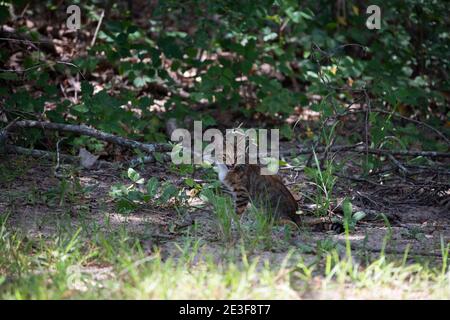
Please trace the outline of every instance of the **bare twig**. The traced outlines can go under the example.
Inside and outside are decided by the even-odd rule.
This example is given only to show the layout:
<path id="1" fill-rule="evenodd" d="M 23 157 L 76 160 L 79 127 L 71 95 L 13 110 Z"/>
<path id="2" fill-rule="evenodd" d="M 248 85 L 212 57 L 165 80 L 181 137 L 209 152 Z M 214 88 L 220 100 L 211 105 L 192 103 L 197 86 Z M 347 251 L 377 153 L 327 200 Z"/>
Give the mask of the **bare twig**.
<path id="1" fill-rule="evenodd" d="M 69 163 L 79 163 L 81 159 L 77 156 L 73 156 L 65 154 L 58 154 L 54 152 L 36 149 L 30 149 L 18 146 L 12 145 L 6 145 L 6 149 L 7 153 L 14 154 L 29 156 L 40 159 L 54 160 L 59 157 L 59 159 Z M 96 163 L 97 167 L 110 167 L 113 163 L 106 161 L 101 160 L 97 160 Z"/>
<path id="2" fill-rule="evenodd" d="M 7 153 L 10 153 L 23 155 L 30 156 L 34 158 L 40 158 L 52 160 L 56 158 L 57 157 L 56 153 L 48 151 L 33 149 L 24 148 L 19 146 L 10 145 L 6 145 L 6 149 Z M 60 158 L 64 160 L 65 161 L 74 163 L 75 162 L 79 161 L 78 157 L 68 155 L 64 154 L 60 154 Z"/>
<path id="3" fill-rule="evenodd" d="M 387 155 L 390 160 L 399 168 L 401 172 L 405 174 L 409 174 L 408 168 L 407 170 L 392 154 L 389 154 Z"/>
<path id="4" fill-rule="evenodd" d="M 68 138 L 66 137 L 62 137 L 64 138 L 59 139 L 56 145 L 56 158 L 57 162 L 55 167 L 54 170 L 54 175 L 59 178 L 65 178 L 65 176 L 60 173 L 60 166 L 61 168 L 60 161 L 60 157 L 61 157 L 59 145 L 64 140 Z"/>
<path id="5" fill-rule="evenodd" d="M 433 157 L 450 158 L 450 153 L 441 152 L 435 151 L 425 151 L 403 150 L 390 150 L 380 149 L 370 148 L 369 147 L 368 152 L 372 154 L 383 155 L 408 156 L 412 156 Z M 352 151 L 357 152 L 361 152 L 365 151 L 360 148 L 356 148 L 353 150 L 349 150 Z"/>
<path id="6" fill-rule="evenodd" d="M 171 150 L 171 146 L 168 144 L 160 144 L 156 143 L 148 144 L 139 142 L 94 129 L 84 125 L 75 125 L 29 120 L 23 120 L 15 123 L 12 127 L 29 128 L 39 128 L 47 130 L 53 130 L 67 132 L 77 133 L 77 134 L 89 136 L 125 147 L 131 148 L 135 148 L 148 153 L 159 152 L 167 152 Z"/>
<path id="7" fill-rule="evenodd" d="M 368 153 L 389 156 L 387 155 L 404 156 L 414 156 L 433 157 L 450 158 L 450 153 L 434 151 L 426 151 L 404 150 L 391 150 L 371 148 L 366 148 L 364 143 L 357 143 L 359 144 L 349 145 L 334 146 L 329 148 L 328 152 L 341 152 L 345 151 L 362 153 L 367 151 Z M 298 154 L 310 154 L 314 152 L 319 153 L 324 153 L 327 149 L 326 147 L 320 147 L 315 149 L 311 148 L 300 148 L 295 151 Z M 290 150 L 289 153 L 280 151 L 280 154 L 290 154 Z"/>
<path id="8" fill-rule="evenodd" d="M 105 14 L 105 10 L 102 10 L 97 26 L 92 40 L 91 43 L 91 47 L 93 47 L 96 41 L 97 36 L 102 22 Z"/>
<path id="9" fill-rule="evenodd" d="M 447 168 L 436 166 L 431 167 L 427 166 L 416 165 L 408 164 L 404 164 L 404 165 L 406 168 L 415 169 L 411 174 L 427 173 L 434 172 L 432 173 L 437 173 L 443 175 L 450 175 L 450 170 Z"/>

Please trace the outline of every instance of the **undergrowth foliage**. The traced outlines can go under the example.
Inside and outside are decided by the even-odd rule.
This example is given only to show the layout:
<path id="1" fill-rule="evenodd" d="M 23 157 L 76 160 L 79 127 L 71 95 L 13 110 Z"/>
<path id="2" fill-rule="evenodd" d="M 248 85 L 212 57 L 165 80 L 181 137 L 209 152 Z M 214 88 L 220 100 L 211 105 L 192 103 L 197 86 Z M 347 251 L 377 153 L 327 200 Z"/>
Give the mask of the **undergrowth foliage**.
<path id="1" fill-rule="evenodd" d="M 2 110 L 10 120 L 18 117 L 28 119 L 42 118 L 56 122 L 84 123 L 105 131 L 146 141 L 163 141 L 167 139 L 164 130 L 164 120 L 173 117 L 181 120 L 188 116 L 202 119 L 207 126 L 221 125 L 213 114 L 192 112 L 192 106 L 204 107 L 221 112 L 230 111 L 246 118 L 268 118 L 279 127 L 284 138 L 293 138 L 291 127 L 281 122 L 297 109 L 308 107 L 326 117 L 335 116 L 345 111 L 349 103 L 363 103 L 368 96 L 373 108 L 397 111 L 404 115 L 417 114 L 433 124 L 439 124 L 447 118 L 444 93 L 448 84 L 448 21 L 440 13 L 445 12 L 445 4 L 440 2 L 422 3 L 414 0 L 391 3 L 387 7 L 377 0 L 372 2 L 382 7 L 381 29 L 376 31 L 365 28 L 365 7 L 351 1 L 344 8 L 336 8 L 325 1 L 305 1 L 300 7 L 295 1 L 285 0 L 249 2 L 224 0 L 220 1 L 167 1 L 148 4 L 137 13 L 138 4 L 131 12 L 123 1 L 108 7 L 94 46 L 76 45 L 68 63 L 62 63 L 60 57 L 28 42 L 8 42 L 0 48 L 0 63 L 9 67 L 0 72 Z M 372 146 L 393 147 L 415 145 L 425 149 L 446 150 L 444 145 L 416 130 L 414 124 L 398 125 L 393 118 L 374 113 L 368 118 Z M 99 12 L 103 9 L 97 1 L 84 1 L 79 4 L 85 22 L 77 33 L 66 32 L 64 5 L 56 6 L 53 0 L 26 7 L 25 16 L 47 16 L 56 23 L 48 28 L 62 32 L 64 41 L 84 42 L 99 19 Z M 10 15 L 9 5 L 17 13 L 24 9 L 25 3 L 5 1 L 1 7 L 0 24 L 16 24 L 24 36 L 38 41 L 43 22 L 36 20 L 36 27 L 26 27 Z M 25 146 L 44 145 L 45 137 L 40 129 L 30 129 L 16 136 L 17 142 Z M 96 153 L 105 149 L 104 143 L 92 139 L 72 137 L 70 144 L 76 148 L 84 146 Z M 15 62 L 10 59 L 11 46 L 20 53 Z M 307 92 L 325 96 L 321 101 L 313 100 Z M 377 165 L 376 156 L 369 155 L 370 169 Z M 352 141 L 365 138 L 355 132 Z M 318 138 L 306 135 L 306 139 Z"/>
<path id="2" fill-rule="evenodd" d="M 187 197 L 184 189 L 179 189 L 171 183 L 167 182 L 160 183 L 158 179 L 152 176 L 145 184 L 145 179 L 141 177 L 139 173 L 134 168 L 128 168 L 127 175 L 131 182 L 129 185 L 121 184 L 117 184 L 111 187 L 110 196 L 116 201 L 118 211 L 122 213 L 129 213 L 137 209 L 142 205 L 147 204 L 151 204 L 155 206 L 183 205 Z"/>

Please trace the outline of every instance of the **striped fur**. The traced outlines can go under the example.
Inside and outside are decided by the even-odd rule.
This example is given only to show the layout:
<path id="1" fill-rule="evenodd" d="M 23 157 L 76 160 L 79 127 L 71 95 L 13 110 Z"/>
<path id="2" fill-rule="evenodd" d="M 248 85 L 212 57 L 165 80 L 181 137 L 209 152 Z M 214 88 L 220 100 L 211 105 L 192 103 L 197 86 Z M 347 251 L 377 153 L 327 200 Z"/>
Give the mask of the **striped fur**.
<path id="1" fill-rule="evenodd" d="M 298 206 L 297 202 L 283 183 L 280 177 L 275 175 L 261 175 L 259 165 L 237 165 L 232 169 L 227 171 L 226 175 L 222 175 L 221 181 L 232 193 L 234 199 L 236 214 L 242 214 L 251 200 L 257 207 L 266 209 L 270 211 L 274 218 L 283 219 L 289 219 L 295 221 L 299 219 L 296 213 Z M 219 179 L 221 176 L 219 170 Z"/>
<path id="2" fill-rule="evenodd" d="M 303 226 L 307 225 L 312 226 L 314 231 L 328 231 L 343 232 L 342 224 L 329 222 L 322 219 L 311 221 L 301 221 L 300 216 L 296 213 L 299 205 L 289 190 L 284 184 L 279 176 L 275 175 L 261 175 L 259 165 L 236 165 L 233 169 L 229 169 L 223 164 L 217 166 L 218 170 L 219 179 L 227 188 L 233 197 L 236 213 L 239 215 L 245 211 L 250 201 L 257 207 L 265 210 L 271 213 L 273 217 L 283 223 L 291 223 L 293 222 L 299 226 Z"/>

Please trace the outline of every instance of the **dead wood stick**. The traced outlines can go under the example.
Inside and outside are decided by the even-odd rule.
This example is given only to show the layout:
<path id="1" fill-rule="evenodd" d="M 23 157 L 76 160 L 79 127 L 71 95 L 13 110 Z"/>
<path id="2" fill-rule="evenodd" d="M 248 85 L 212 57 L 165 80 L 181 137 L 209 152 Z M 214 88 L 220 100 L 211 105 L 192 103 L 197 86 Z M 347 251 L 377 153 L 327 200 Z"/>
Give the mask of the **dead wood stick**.
<path id="1" fill-rule="evenodd" d="M 318 153 L 323 153 L 327 151 L 330 152 L 347 151 L 363 145 L 363 143 L 357 143 L 359 144 L 349 145 L 333 146 L 329 148 L 325 147 L 320 147 L 314 148 L 310 147 L 306 148 L 301 148 L 294 150 L 288 150 L 280 151 L 280 155 L 289 155 L 294 152 L 296 154 L 312 154 L 313 152 Z"/>
<path id="2" fill-rule="evenodd" d="M 406 156 L 412 156 L 435 157 L 450 158 L 450 153 L 434 151 L 425 151 L 403 150 L 391 150 L 371 148 L 366 149 L 363 143 L 357 143 L 359 144 L 351 145 L 335 146 L 328 148 L 328 152 L 336 152 L 343 151 L 356 152 L 360 153 L 367 152 L 373 154 L 381 155 Z M 323 153 L 327 151 L 327 148 L 323 147 L 319 147 L 315 149 L 311 148 L 300 148 L 294 151 L 297 154 L 310 154 L 314 152 L 319 153 Z M 291 151 L 280 152 L 280 154 L 286 155 L 291 153 Z"/>
<path id="3" fill-rule="evenodd" d="M 450 153 L 441 152 L 435 151 L 425 151 L 403 150 L 390 150 L 380 149 L 370 148 L 369 147 L 368 152 L 372 154 L 382 155 L 403 156 L 416 156 L 431 157 L 435 157 L 450 158 Z M 350 151 L 359 152 L 363 152 L 367 151 L 358 147 L 353 150 L 348 150 Z"/>
<path id="4" fill-rule="evenodd" d="M 27 120 L 21 120 L 23 121 L 18 121 L 11 127 L 30 128 L 39 128 L 47 130 L 53 130 L 67 132 L 77 133 L 77 134 L 89 136 L 125 147 L 138 149 L 147 153 L 162 152 L 167 152 L 171 150 L 171 146 L 168 144 L 151 143 L 149 144 L 136 141 L 100 131 L 96 129 L 83 125 L 78 125 L 55 123 L 41 121 Z"/>
<path id="5" fill-rule="evenodd" d="M 409 174 L 409 171 L 395 158 L 392 154 L 388 154 L 388 158 L 398 167 L 401 172 L 405 174 Z"/>
<path id="6" fill-rule="evenodd" d="M 20 155 L 30 156 L 34 158 L 51 160 L 56 159 L 58 155 L 54 152 L 36 149 L 30 149 L 18 146 L 12 145 L 6 145 L 6 149 L 7 153 L 19 154 Z M 59 153 L 59 158 L 68 163 L 80 163 L 80 156 L 73 156 Z M 111 162 L 100 160 L 95 161 L 97 167 L 110 167 L 114 164 Z"/>
<path id="7" fill-rule="evenodd" d="M 23 155 L 28 156 L 35 158 L 45 159 L 52 160 L 57 158 L 57 153 L 49 151 L 42 150 L 36 149 L 30 149 L 18 146 L 12 145 L 5 145 L 6 153 Z M 153 162 L 155 161 L 154 157 L 150 156 L 146 156 L 143 161 L 139 161 L 139 159 L 135 158 L 131 159 L 130 161 L 120 162 L 120 164 L 132 166 L 133 167 L 141 163 L 143 164 Z M 73 156 L 65 154 L 60 154 L 60 159 L 66 162 L 71 163 L 80 163 L 80 156 Z M 95 162 L 97 165 L 97 167 L 110 167 L 116 162 L 111 162 L 102 160 L 98 160 Z"/>
<path id="8" fill-rule="evenodd" d="M 57 156 L 55 152 L 46 151 L 42 150 L 34 149 L 30 149 L 18 146 L 10 145 L 6 145 L 5 149 L 7 153 L 10 153 L 30 156 L 34 158 L 55 159 L 56 159 Z M 67 155 L 65 154 L 60 154 L 60 158 L 68 162 L 75 162 L 79 161 L 79 157 Z"/>
<path id="9" fill-rule="evenodd" d="M 96 41 L 99 30 L 103 20 L 105 14 L 105 10 L 102 10 L 97 26 L 95 30 L 95 32 L 93 38 L 91 42 L 91 47 L 93 47 Z"/>

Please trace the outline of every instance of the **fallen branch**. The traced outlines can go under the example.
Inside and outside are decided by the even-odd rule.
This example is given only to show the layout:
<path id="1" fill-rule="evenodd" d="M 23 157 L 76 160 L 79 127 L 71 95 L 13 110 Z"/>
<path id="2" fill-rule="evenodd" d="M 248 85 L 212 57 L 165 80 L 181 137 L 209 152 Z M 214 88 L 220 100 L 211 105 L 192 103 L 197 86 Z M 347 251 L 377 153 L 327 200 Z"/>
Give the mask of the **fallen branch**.
<path id="1" fill-rule="evenodd" d="M 306 154 L 319 153 L 323 153 L 327 151 L 332 152 L 347 151 L 363 145 L 363 143 L 359 143 L 357 144 L 352 145 L 336 146 L 332 146 L 331 148 L 323 147 L 311 148 L 313 147 L 304 148 L 300 148 L 296 150 L 295 151 L 296 154 L 301 154 L 299 155 Z M 280 155 L 291 155 L 292 151 L 290 150 L 286 150 L 284 151 L 280 151 Z"/>
<path id="2" fill-rule="evenodd" d="M 133 149 L 138 149 L 147 153 L 162 152 L 166 152 L 171 151 L 172 147 L 168 144 L 160 144 L 156 143 L 152 144 L 143 143 L 97 130 L 84 125 L 75 125 L 29 120 L 24 120 L 15 122 L 12 128 L 18 127 L 23 128 L 40 128 L 46 130 L 52 130 L 75 133 L 92 137 L 121 146 Z"/>
<path id="3" fill-rule="evenodd" d="M 363 153 L 367 152 L 373 154 L 381 155 L 404 156 L 412 156 L 435 157 L 450 158 L 450 153 L 434 151 L 424 151 L 402 150 L 391 150 L 371 148 L 366 148 L 363 143 L 359 143 L 354 145 L 334 146 L 330 148 L 323 147 L 319 147 L 315 149 L 311 148 L 300 148 L 296 150 L 296 154 L 312 154 L 313 152 L 317 153 L 332 152 L 340 152 L 345 151 Z M 292 151 L 284 151 L 279 153 L 285 155 L 290 155 Z"/>
<path id="4" fill-rule="evenodd" d="M 450 153 L 441 152 L 435 151 L 424 151 L 402 150 L 389 150 L 381 149 L 369 148 L 367 151 L 372 154 L 382 155 L 405 156 L 414 156 L 433 157 L 450 158 Z M 359 148 L 357 148 L 349 151 L 360 152 L 364 152 L 367 150 Z"/>
<path id="5" fill-rule="evenodd" d="M 388 158 L 394 163 L 403 174 L 409 174 L 409 171 L 395 158 L 392 154 L 388 154 Z"/>
<path id="6" fill-rule="evenodd" d="M 30 156 L 34 158 L 42 159 L 53 160 L 57 159 L 57 153 L 55 152 L 48 151 L 36 149 L 30 149 L 18 146 L 12 145 L 6 145 L 5 148 L 6 153 L 13 154 L 17 154 L 21 155 Z M 156 161 L 156 160 L 153 156 L 149 155 L 142 158 L 137 157 L 130 160 L 129 161 L 119 162 L 119 164 L 127 166 L 134 167 L 140 164 L 152 163 Z M 76 163 L 80 164 L 81 160 L 79 156 L 73 156 L 65 154 L 59 154 L 60 159 L 67 163 Z M 101 160 L 97 160 L 95 163 L 97 167 L 108 167 L 112 166 L 116 162 L 112 162 Z"/>
<path id="7" fill-rule="evenodd" d="M 431 173 L 429 172 L 445 175 L 450 175 L 450 170 L 449 170 L 446 168 L 437 166 L 429 167 L 425 166 L 408 164 L 404 164 L 404 166 L 411 169 L 415 169 L 416 170 L 412 172 L 412 174 L 427 173 Z"/>
<path id="8" fill-rule="evenodd" d="M 35 149 L 30 149 L 18 146 L 10 145 L 6 145 L 6 149 L 7 153 L 17 154 L 21 155 L 30 156 L 34 158 L 52 160 L 57 159 L 58 155 L 56 152 L 47 151 L 43 150 Z M 60 159 L 67 163 L 80 164 L 80 160 L 81 160 L 79 156 L 73 156 L 65 154 L 59 154 Z M 97 160 L 95 163 L 97 168 L 102 167 L 110 167 L 114 164 L 111 162 L 101 160 Z"/>
<path id="9" fill-rule="evenodd" d="M 30 149 L 12 145 L 6 145 L 5 149 L 7 153 L 18 154 L 23 155 L 30 156 L 34 158 L 40 158 L 52 160 L 57 158 L 57 154 L 54 152 L 47 151 L 35 149 Z M 60 154 L 60 159 L 61 159 L 67 162 L 74 163 L 79 161 L 79 157 L 64 154 Z"/>

